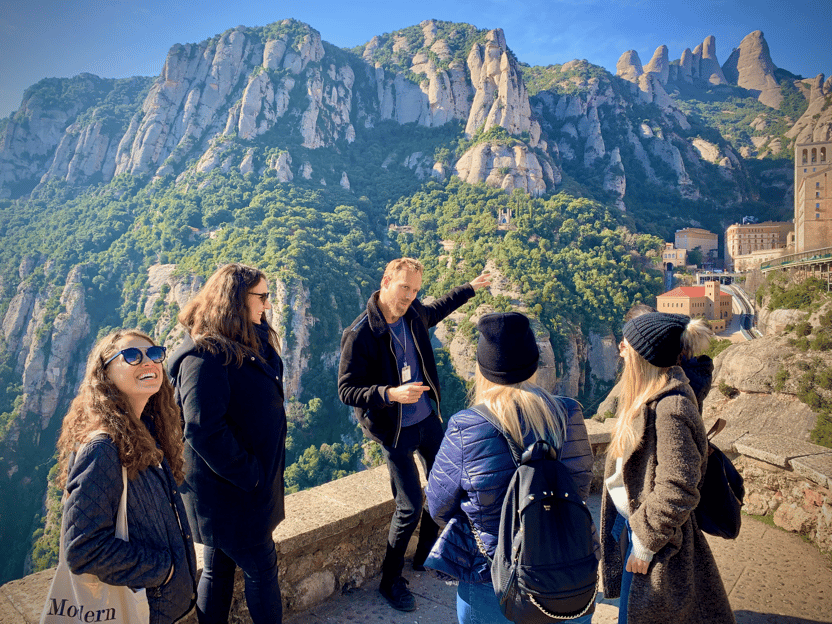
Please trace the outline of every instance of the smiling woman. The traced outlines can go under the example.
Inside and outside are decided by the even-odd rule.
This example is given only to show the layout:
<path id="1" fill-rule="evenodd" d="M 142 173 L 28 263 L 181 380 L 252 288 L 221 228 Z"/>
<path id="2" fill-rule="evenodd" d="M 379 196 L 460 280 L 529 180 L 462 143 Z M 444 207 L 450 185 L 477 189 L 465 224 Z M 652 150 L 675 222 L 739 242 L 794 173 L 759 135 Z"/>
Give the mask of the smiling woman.
<path id="1" fill-rule="evenodd" d="M 59 479 L 66 489 L 63 506 L 63 556 L 73 574 L 92 574 L 103 584 L 146 590 L 151 622 L 173 622 L 184 616 L 194 606 L 196 562 L 193 542 L 179 487 L 184 477 L 182 430 L 172 386 L 162 365 L 165 357 L 165 347 L 156 346 L 150 337 L 137 330 L 119 330 L 101 339 L 91 352 L 79 391 L 65 418 L 58 443 L 61 472 Z M 123 491 L 122 470 L 127 473 L 127 520 L 130 542 L 117 538 L 116 520 Z"/>

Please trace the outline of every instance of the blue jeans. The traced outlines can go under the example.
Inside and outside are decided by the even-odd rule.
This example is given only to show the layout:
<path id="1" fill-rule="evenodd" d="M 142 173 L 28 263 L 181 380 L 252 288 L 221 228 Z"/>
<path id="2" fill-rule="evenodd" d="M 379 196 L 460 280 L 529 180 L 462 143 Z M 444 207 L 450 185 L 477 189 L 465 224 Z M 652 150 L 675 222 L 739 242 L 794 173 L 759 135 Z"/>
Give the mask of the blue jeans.
<path id="1" fill-rule="evenodd" d="M 204 566 L 198 587 L 197 606 L 197 615 L 199 624 L 227 624 L 233 595 L 234 575 L 238 565 L 244 572 L 246 602 L 253 624 L 280 624 L 282 620 L 282 603 L 278 580 L 278 572 L 276 552 L 274 542 L 270 538 L 267 542 L 247 548 L 230 550 L 204 546 Z"/>
<path id="2" fill-rule="evenodd" d="M 503 614 L 491 583 L 480 583 L 476 584 L 460 581 L 457 594 L 457 615 L 459 624 L 504 624 L 508 621 Z M 580 617 L 567 620 L 557 620 L 579 624 L 591 624 L 592 614 L 588 613 Z"/>
<path id="3" fill-rule="evenodd" d="M 413 425 L 401 428 L 397 447 L 382 447 L 389 471 L 392 491 L 396 504 L 388 535 L 388 547 L 383 566 L 383 579 L 391 581 L 401 575 L 407 546 L 421 519 L 421 526 L 416 558 L 426 557 L 438 535 L 438 526 L 423 507 L 423 493 L 414 455 L 417 451 L 424 461 L 426 473 L 430 472 L 444 435 L 439 419 L 433 412 L 429 417 Z"/>
<path id="4" fill-rule="evenodd" d="M 627 624 L 628 610 L 628 603 L 631 586 L 633 578 L 633 573 L 626 570 L 627 562 L 632 551 L 632 532 L 628 521 L 625 520 L 628 538 L 628 544 L 623 563 L 623 570 L 619 603 L 619 609 L 618 624 Z"/>

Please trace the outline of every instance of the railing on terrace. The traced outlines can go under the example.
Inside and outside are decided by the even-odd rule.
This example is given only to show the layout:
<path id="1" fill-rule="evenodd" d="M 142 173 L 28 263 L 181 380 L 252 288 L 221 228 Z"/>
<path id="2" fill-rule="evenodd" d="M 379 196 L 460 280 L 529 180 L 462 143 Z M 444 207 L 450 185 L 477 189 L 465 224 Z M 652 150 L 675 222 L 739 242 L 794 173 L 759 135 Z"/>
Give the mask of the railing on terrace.
<path id="1" fill-rule="evenodd" d="M 761 264 L 761 271 L 765 271 L 788 266 L 795 266 L 805 264 L 810 264 L 817 261 L 832 261 L 832 247 L 825 248 L 793 254 L 781 257 L 765 263 Z"/>

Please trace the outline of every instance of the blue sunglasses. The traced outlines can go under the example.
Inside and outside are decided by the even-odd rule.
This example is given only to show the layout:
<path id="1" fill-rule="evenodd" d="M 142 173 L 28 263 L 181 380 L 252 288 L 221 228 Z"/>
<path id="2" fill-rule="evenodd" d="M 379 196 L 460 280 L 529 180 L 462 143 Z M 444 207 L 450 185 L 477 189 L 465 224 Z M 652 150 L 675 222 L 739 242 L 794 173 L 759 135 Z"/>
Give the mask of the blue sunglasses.
<path id="1" fill-rule="evenodd" d="M 116 358 L 121 355 L 127 364 L 133 366 L 139 365 L 143 360 L 145 356 L 151 361 L 155 363 L 160 363 L 164 361 L 166 357 L 166 347 L 160 346 L 150 346 L 143 349 L 132 347 L 124 349 L 118 352 L 105 361 L 103 365 L 105 367 Z"/>

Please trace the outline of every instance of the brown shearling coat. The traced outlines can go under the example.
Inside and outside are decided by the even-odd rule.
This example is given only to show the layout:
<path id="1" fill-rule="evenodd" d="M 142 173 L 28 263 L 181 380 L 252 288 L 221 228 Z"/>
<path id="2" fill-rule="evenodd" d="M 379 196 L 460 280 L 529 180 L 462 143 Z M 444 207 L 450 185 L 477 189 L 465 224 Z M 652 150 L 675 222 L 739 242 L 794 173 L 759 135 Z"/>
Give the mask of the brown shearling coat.
<path id="1" fill-rule="evenodd" d="M 666 624 L 670 622 L 721 624 L 736 624 L 718 569 L 709 546 L 692 513 L 698 502 L 707 459 L 707 438 L 695 397 L 681 368 L 671 367 L 667 385 L 647 401 L 633 423 L 637 445 L 624 456 L 623 477 L 629 501 L 631 529 L 646 547 L 656 553 L 646 574 L 634 574 L 628 605 L 628 624 Z M 602 507 L 601 535 L 602 545 L 602 569 L 605 597 L 619 597 L 624 564 L 618 541 L 610 534 L 618 513 L 606 489 Z M 604 475 L 608 477 L 615 471 L 615 460 L 608 455 Z"/>

